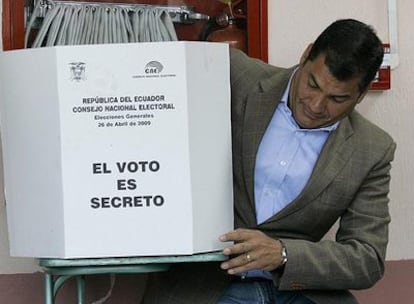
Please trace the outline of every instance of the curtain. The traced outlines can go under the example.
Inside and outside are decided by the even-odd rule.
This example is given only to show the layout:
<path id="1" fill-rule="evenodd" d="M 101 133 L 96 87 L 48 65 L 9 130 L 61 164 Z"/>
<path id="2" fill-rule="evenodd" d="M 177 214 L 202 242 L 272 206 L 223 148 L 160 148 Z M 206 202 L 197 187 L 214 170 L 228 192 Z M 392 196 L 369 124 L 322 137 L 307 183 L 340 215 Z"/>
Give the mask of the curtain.
<path id="1" fill-rule="evenodd" d="M 48 0 L 47 2 L 48 8 L 44 16 L 43 21 L 33 42 L 30 47 L 34 48 L 46 46 L 114 43 L 142 42 L 165 41 L 176 41 L 177 37 L 172 20 L 167 10 L 157 7 L 152 7 L 149 5 L 120 5 L 114 4 L 63 2 Z M 34 24 L 39 13 L 44 8 L 45 2 L 39 0 L 35 7 L 31 18 L 28 23 L 25 36 L 25 46 L 28 47 L 28 40 Z"/>

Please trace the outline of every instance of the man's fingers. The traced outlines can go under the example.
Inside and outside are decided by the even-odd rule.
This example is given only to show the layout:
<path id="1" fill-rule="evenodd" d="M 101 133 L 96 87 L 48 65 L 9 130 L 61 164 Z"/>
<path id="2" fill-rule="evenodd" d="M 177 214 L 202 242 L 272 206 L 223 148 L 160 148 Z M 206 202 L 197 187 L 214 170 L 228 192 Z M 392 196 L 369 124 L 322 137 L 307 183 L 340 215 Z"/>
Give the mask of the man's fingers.
<path id="1" fill-rule="evenodd" d="M 221 264 L 221 268 L 224 270 L 227 270 L 229 274 L 235 274 L 248 271 L 257 268 L 257 264 L 253 255 L 249 253 L 245 253 L 238 256 L 232 259 Z"/>
<path id="2" fill-rule="evenodd" d="M 232 241 L 237 242 L 244 241 L 249 238 L 251 237 L 254 232 L 253 230 L 245 229 L 236 229 L 236 230 L 229 232 L 220 237 L 220 240 L 224 242 L 228 241 Z"/>
<path id="3" fill-rule="evenodd" d="M 249 243 L 245 242 L 241 243 L 238 243 L 231 246 L 227 247 L 223 250 L 223 254 L 226 255 L 233 255 L 245 253 L 251 250 L 252 249 Z"/>
<path id="4" fill-rule="evenodd" d="M 223 254 L 229 256 L 235 256 L 231 259 L 221 264 L 222 269 L 226 270 L 230 274 L 235 274 L 253 269 L 272 270 L 278 267 L 281 260 L 280 256 L 281 244 L 279 240 L 271 238 L 260 231 L 248 229 L 237 229 L 224 235 L 220 239 L 223 241 L 234 241 L 234 244 L 223 249 Z"/>

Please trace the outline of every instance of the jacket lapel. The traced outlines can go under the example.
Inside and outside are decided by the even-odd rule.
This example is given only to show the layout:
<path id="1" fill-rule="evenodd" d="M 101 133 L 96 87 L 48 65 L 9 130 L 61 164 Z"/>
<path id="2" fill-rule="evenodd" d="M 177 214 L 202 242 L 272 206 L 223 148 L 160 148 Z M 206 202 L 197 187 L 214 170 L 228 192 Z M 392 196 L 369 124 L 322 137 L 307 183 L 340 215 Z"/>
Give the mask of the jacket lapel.
<path id="1" fill-rule="evenodd" d="M 284 72 L 269 79 L 259 82 L 257 88 L 251 92 L 247 98 L 244 120 L 243 139 L 242 149 L 243 157 L 243 166 L 248 193 L 253 210 L 255 210 L 254 197 L 254 170 L 256 157 L 260 142 L 282 97 L 290 76 L 294 68 L 284 71 Z M 276 87 L 274 83 L 278 83 L 282 85 Z"/>
<path id="2" fill-rule="evenodd" d="M 344 118 L 341 122 L 337 130 L 330 135 L 322 151 L 311 176 L 307 184 L 302 192 L 296 199 L 280 212 L 276 214 L 268 220 L 266 222 L 274 221 L 289 215 L 299 210 L 307 205 L 311 201 L 317 197 L 329 184 L 347 163 L 351 157 L 354 150 L 354 146 L 351 141 L 353 132 L 352 126 L 348 118 Z"/>

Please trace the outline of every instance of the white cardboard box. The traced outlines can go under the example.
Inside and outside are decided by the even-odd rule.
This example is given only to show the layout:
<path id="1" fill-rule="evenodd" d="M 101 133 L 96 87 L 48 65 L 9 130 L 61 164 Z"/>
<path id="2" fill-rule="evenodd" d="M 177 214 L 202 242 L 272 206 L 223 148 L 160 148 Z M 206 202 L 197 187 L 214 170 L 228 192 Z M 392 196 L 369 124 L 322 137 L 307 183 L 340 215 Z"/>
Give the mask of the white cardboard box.
<path id="1" fill-rule="evenodd" d="M 13 51 L 1 53 L 1 126 L 4 162 L 7 211 L 11 252 L 13 256 L 66 258 L 166 255 L 183 255 L 218 250 L 224 247 L 218 237 L 233 228 L 229 69 L 228 48 L 227 44 L 196 42 L 164 42 L 160 43 L 121 44 L 78 46 L 63 46 Z"/>

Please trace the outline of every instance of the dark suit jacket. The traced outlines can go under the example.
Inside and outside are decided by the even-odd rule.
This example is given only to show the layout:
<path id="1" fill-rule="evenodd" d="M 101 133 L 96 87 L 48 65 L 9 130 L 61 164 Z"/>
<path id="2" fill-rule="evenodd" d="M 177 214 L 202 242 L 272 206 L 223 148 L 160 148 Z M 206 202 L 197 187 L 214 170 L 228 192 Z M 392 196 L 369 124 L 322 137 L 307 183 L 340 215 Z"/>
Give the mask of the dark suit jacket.
<path id="1" fill-rule="evenodd" d="M 305 189 L 290 205 L 260 225 L 256 223 L 253 179 L 256 154 L 259 144 L 283 93 L 293 69 L 284 69 L 270 66 L 258 60 L 252 59 L 237 51 L 231 51 L 232 118 L 235 227 L 258 228 L 273 238 L 281 238 L 287 246 L 288 260 L 283 273 L 274 272 L 274 284 L 281 290 L 298 290 L 317 303 L 357 303 L 347 290 L 368 288 L 383 276 L 390 218 L 388 210 L 389 172 L 395 149 L 395 144 L 389 135 L 354 111 L 340 122 L 339 127 L 329 136 Z M 145 303 L 215 303 L 229 281 L 229 277 L 214 263 L 174 265 L 168 273 L 158 275 L 149 281 L 149 287 Z M 339 218 L 340 224 L 335 240 L 320 240 Z"/>

